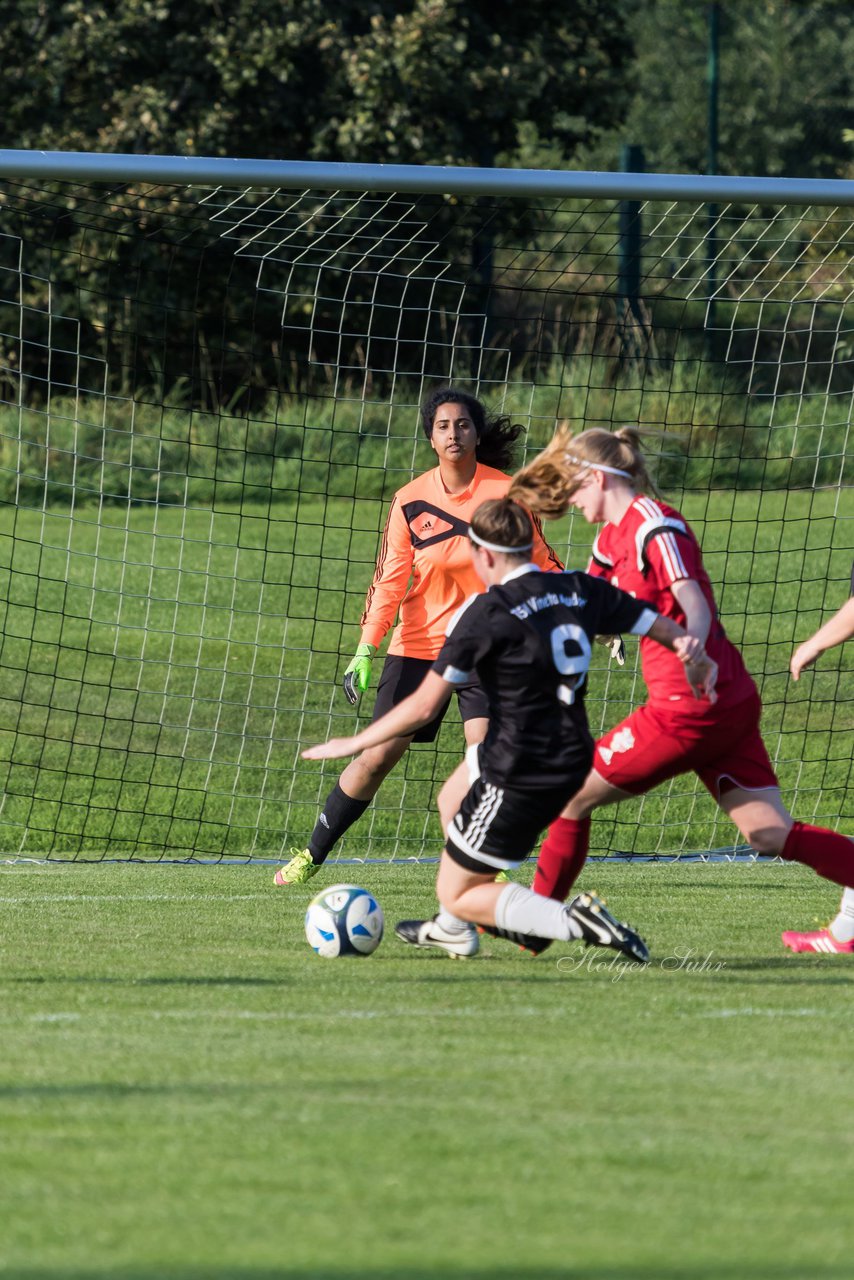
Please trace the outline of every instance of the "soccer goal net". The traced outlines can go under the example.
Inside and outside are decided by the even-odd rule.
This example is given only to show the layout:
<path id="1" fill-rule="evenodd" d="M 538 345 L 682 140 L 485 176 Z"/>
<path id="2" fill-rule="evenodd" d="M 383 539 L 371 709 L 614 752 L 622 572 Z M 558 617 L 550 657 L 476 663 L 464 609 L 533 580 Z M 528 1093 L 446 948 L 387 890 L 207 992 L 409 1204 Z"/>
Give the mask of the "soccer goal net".
<path id="1" fill-rule="evenodd" d="M 791 649 L 848 597 L 854 547 L 851 423 L 854 388 L 854 185 L 389 168 L 213 162 L 29 155 L 2 152 L 0 173 L 0 852 L 53 859 L 275 859 L 304 844 L 339 768 L 301 762 L 300 746 L 365 723 L 373 694 L 354 712 L 341 692 L 392 493 L 435 460 L 420 430 L 418 407 L 427 392 L 450 381 L 524 424 L 527 454 L 545 445 L 558 419 L 583 427 L 640 424 L 661 489 L 697 529 L 726 627 L 762 688 L 765 736 L 790 805 L 801 818 L 837 827 L 852 815 L 852 650 L 836 649 L 795 686 L 786 675 Z M 436 856 L 441 843 L 434 794 L 462 754 L 462 730 L 453 708 L 435 745 L 411 748 L 337 852 L 339 857 L 384 860 Z M 736 833 L 691 774 L 594 819 L 593 852 L 659 856 L 733 850 Z M 587 703 L 594 733 L 612 726 L 645 697 L 632 643 L 624 669 L 596 656 Z M 553 546 L 571 566 L 585 566 L 593 532 L 579 518 L 548 528 Z"/>

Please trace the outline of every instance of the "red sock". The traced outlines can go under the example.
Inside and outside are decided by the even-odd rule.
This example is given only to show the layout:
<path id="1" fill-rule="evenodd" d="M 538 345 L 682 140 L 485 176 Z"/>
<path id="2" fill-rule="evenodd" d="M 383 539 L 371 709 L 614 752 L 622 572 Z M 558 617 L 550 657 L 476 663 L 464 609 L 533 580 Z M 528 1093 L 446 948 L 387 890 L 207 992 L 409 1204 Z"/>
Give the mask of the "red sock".
<path id="1" fill-rule="evenodd" d="M 586 862 L 588 850 L 591 821 L 589 817 L 578 821 L 559 817 L 551 825 L 540 851 L 533 883 L 533 890 L 541 895 L 564 901 Z"/>
<path id="2" fill-rule="evenodd" d="M 842 834 L 796 821 L 788 835 L 781 854 L 782 859 L 798 861 L 811 867 L 821 876 L 843 886 L 854 887 L 854 842 Z"/>

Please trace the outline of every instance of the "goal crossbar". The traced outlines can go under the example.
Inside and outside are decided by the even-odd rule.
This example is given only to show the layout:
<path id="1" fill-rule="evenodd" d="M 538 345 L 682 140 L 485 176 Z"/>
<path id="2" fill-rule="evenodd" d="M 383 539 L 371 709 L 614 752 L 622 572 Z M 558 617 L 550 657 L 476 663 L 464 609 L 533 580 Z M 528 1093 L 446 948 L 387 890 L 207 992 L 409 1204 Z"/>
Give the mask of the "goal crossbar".
<path id="1" fill-rule="evenodd" d="M 0 149 L 0 177 L 83 182 L 144 182 L 198 186 L 241 185 L 269 188 L 453 194 L 473 196 L 530 197 L 578 197 L 620 200 L 727 201 L 813 205 L 854 205 L 854 181 L 711 175 L 655 174 L 391 164 L 343 163 L 184 156 L 170 156 Z"/>

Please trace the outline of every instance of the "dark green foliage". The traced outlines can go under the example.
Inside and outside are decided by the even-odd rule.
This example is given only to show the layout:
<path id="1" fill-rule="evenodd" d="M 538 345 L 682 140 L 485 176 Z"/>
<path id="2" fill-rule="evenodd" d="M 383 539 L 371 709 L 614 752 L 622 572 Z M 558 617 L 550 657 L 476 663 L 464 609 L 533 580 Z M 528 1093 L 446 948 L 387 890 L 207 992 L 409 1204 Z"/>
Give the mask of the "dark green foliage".
<path id="1" fill-rule="evenodd" d="M 357 6 L 346 0 L 227 0 L 219 4 L 203 0 L 122 0 L 94 5 L 75 0 L 58 7 L 43 0 L 23 0 L 3 23 L 4 75 L 0 98 L 7 145 L 61 149 L 250 156 L 275 158 L 484 164 L 516 147 L 518 126 L 529 120 L 544 138 L 557 138 L 568 152 L 618 120 L 626 101 L 625 69 L 632 50 L 617 0 L 578 0 L 563 14 L 548 0 L 519 4 L 509 0 L 430 0 L 426 3 L 373 0 Z"/>
<path id="2" fill-rule="evenodd" d="M 408 3 L 301 0 L 228 0 L 224 3 L 127 0 L 94 6 L 76 1 L 60 6 L 25 0 L 4 23 L 0 106 L 6 146 L 66 150 L 244 156 L 282 159 L 491 165 L 515 162 L 521 130 L 529 129 L 567 154 L 619 122 L 627 102 L 625 70 L 632 51 L 616 0 L 583 0 L 557 17 L 551 0 Z M 66 294 L 66 314 L 80 316 L 84 351 L 123 366 L 122 387 L 139 393 L 157 379 L 170 391 L 180 377 L 193 404 L 210 407 L 238 398 L 248 408 L 258 387 L 292 385 L 292 366 L 310 357 L 326 364 L 335 350 L 336 315 L 320 300 L 314 350 L 304 348 L 298 312 L 313 305 L 314 281 L 282 321 L 281 299 L 259 291 L 251 320 L 235 318 L 224 296 L 250 291 L 256 262 L 215 241 L 200 248 L 178 192 L 157 209 L 139 188 L 121 192 L 101 210 L 83 193 L 61 207 L 46 194 L 28 201 L 28 216 L 40 218 L 56 299 Z M 519 213 L 483 211 L 476 201 L 458 207 L 440 200 L 427 215 L 431 232 L 399 222 L 407 207 L 388 202 L 382 217 L 413 245 L 401 273 L 409 280 L 413 261 L 435 252 L 459 262 L 472 281 L 471 312 L 485 309 L 494 236 Z M 374 301 L 380 260 L 368 252 L 349 288 L 352 301 Z M 378 300 L 395 313 L 401 308 L 400 280 L 384 279 Z M 323 297 L 336 296 L 336 274 L 353 265 L 333 260 L 324 280 Z M 428 336 L 416 329 L 389 336 L 411 341 L 411 368 Z M 16 234 L 15 192 L 9 193 L 2 230 Z M 110 301 L 117 280 L 131 282 L 130 293 L 118 311 Z M 69 245 L 85 235 L 85 283 Z M 147 309 L 161 307 L 167 280 L 172 310 L 146 318 Z M 406 306 L 417 306 L 418 277 L 431 274 L 415 270 Z M 319 197 L 318 218 L 328 217 Z"/>
<path id="3" fill-rule="evenodd" d="M 851 138 L 845 138 L 854 86 L 854 12 L 849 4 L 833 0 L 722 0 L 719 6 L 718 172 L 723 174 L 830 178 L 850 176 L 853 157 Z M 709 147 L 708 105 L 709 0 L 624 0 L 623 9 L 635 48 L 632 76 L 635 97 L 619 131 L 585 159 L 593 167 L 616 168 L 621 139 L 643 145 L 648 171 L 706 173 Z"/>

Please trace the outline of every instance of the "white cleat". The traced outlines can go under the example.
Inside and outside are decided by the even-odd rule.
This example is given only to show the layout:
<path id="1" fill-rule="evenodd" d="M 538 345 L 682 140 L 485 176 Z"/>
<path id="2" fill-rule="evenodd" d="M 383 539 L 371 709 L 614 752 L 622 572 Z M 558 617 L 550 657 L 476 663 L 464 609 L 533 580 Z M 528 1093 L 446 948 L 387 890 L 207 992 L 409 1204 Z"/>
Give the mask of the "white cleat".
<path id="1" fill-rule="evenodd" d="M 454 958 L 467 958 L 475 955 L 479 949 L 479 940 L 476 928 L 469 924 L 465 929 L 451 932 L 439 926 L 435 917 L 427 920 L 409 920 L 399 922 L 395 927 L 395 935 L 402 941 L 410 945 L 422 948 L 433 948 L 442 950 Z"/>

